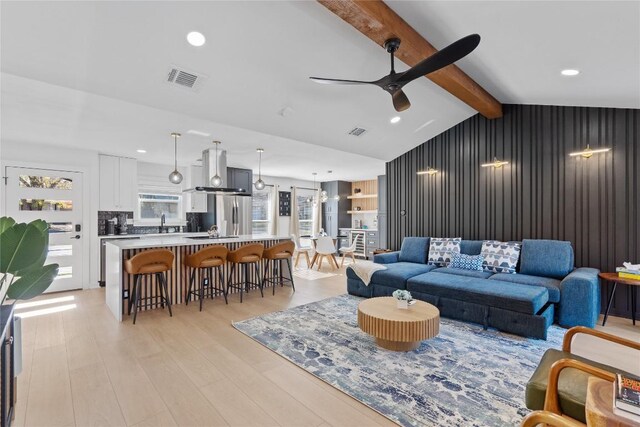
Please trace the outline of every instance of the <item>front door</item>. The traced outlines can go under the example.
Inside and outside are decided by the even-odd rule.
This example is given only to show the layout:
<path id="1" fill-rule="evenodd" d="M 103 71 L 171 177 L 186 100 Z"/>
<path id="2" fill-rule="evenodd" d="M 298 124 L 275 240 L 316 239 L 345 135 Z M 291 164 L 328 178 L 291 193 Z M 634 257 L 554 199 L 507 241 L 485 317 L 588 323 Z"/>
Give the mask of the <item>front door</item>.
<path id="1" fill-rule="evenodd" d="M 12 217 L 18 222 L 29 222 L 40 218 L 50 224 L 49 245 L 49 253 L 46 263 L 56 263 L 60 266 L 58 275 L 46 292 L 55 292 L 83 288 L 83 259 L 84 247 L 82 216 L 82 173 L 65 171 L 6 166 L 5 199 L 6 215 Z"/>

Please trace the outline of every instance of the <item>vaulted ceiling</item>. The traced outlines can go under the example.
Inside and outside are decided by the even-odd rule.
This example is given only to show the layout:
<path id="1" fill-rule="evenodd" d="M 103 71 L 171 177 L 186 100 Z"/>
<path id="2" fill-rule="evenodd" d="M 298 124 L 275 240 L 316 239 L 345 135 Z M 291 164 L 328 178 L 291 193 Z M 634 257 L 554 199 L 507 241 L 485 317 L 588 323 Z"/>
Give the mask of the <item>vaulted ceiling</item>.
<path id="1" fill-rule="evenodd" d="M 112 154 L 138 156 L 146 161 L 168 162 L 171 157 L 170 131 L 198 130 L 212 137 L 190 135 L 181 140 L 180 163 L 192 163 L 213 138 L 222 140 L 229 152 L 229 164 L 256 168 L 255 147 L 265 147 L 264 174 L 309 178 L 311 170 L 333 169 L 335 178 L 358 179 L 384 172 L 384 163 L 476 113 L 471 108 L 425 78 L 417 80 L 404 88 L 413 105 L 394 126 L 388 120 L 395 115 L 387 94 L 377 88 L 317 85 L 307 78 L 312 75 L 371 80 L 388 73 L 388 57 L 385 51 L 316 2 L 187 2 L 177 1 L 115 2 L 1 2 L 2 139 L 97 149 Z M 466 34 L 479 33 L 483 39 L 478 49 L 458 63 L 461 68 L 503 103 L 551 104 L 640 108 L 640 3 L 623 1 L 512 1 L 440 1 L 412 2 L 390 1 L 388 5 L 439 49 Z M 166 84 L 167 71 L 172 65 L 206 76 L 197 92 Z M 196 48 L 186 43 L 185 34 L 195 30 L 206 35 L 206 45 Z M 560 75 L 562 68 L 578 68 L 582 74 L 571 79 Z M 347 135 L 354 126 L 368 129 L 362 137 Z M 136 148 L 148 149 L 144 156 L 135 153 Z"/>

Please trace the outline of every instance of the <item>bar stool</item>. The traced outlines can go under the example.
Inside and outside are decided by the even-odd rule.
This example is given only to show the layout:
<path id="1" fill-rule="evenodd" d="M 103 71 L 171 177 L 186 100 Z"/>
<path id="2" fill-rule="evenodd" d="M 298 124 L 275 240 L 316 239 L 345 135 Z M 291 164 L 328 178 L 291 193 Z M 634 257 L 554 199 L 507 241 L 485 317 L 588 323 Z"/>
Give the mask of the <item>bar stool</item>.
<path id="1" fill-rule="evenodd" d="M 184 264 L 191 268 L 190 281 L 186 297 L 186 304 L 187 306 L 192 295 L 199 297 L 200 312 L 202 309 L 203 301 L 207 293 L 212 299 L 221 294 L 224 296 L 226 305 L 228 303 L 224 285 L 224 277 L 222 268 L 226 262 L 228 251 L 227 247 L 220 245 L 206 247 L 185 257 Z M 214 268 L 217 270 L 218 280 L 218 285 L 216 285 L 213 273 Z M 199 286 L 198 289 L 193 289 L 197 274 Z M 202 276 L 202 270 L 206 270 L 206 280 Z"/>
<path id="2" fill-rule="evenodd" d="M 286 283 L 290 283 L 294 292 L 295 290 L 291 265 L 291 261 L 296 247 L 294 241 L 289 241 L 285 242 L 282 242 L 264 250 L 263 257 L 266 261 L 263 276 L 263 288 L 265 283 L 273 283 L 273 295 L 275 295 L 275 290 L 278 283 L 282 286 Z M 286 261 L 289 272 L 290 278 L 284 278 L 282 261 Z M 274 268 L 274 275 L 268 277 L 267 275 L 269 264 L 272 264 Z"/>
<path id="3" fill-rule="evenodd" d="M 242 304 L 243 298 L 243 291 L 248 293 L 249 285 L 255 285 L 259 287 L 262 297 L 264 297 L 258 264 L 262 258 L 264 250 L 264 245 L 259 243 L 248 244 L 228 253 L 227 260 L 231 265 L 229 276 L 227 283 L 226 292 L 228 295 L 230 289 L 238 289 L 240 292 L 240 301 Z M 237 265 L 241 265 L 243 269 L 243 281 L 232 283 L 232 278 Z M 257 278 L 257 282 L 250 282 L 249 270 L 250 264 L 254 264 L 255 273 Z"/>
<path id="4" fill-rule="evenodd" d="M 172 317 L 171 302 L 168 291 L 165 273 L 171 270 L 174 262 L 175 256 L 172 251 L 164 249 L 151 249 L 138 254 L 125 261 L 125 271 L 129 274 L 134 274 L 134 285 L 133 290 L 129 298 L 128 312 L 129 316 L 133 307 L 134 312 L 133 325 L 136 321 L 137 313 L 140 307 L 141 296 L 140 281 L 141 276 L 155 275 L 156 279 L 156 290 L 157 294 L 160 298 L 161 308 L 166 303 L 171 317 Z M 146 301 L 152 300 L 156 296 L 144 296 Z M 145 302 L 145 307 L 148 307 L 151 303 Z"/>

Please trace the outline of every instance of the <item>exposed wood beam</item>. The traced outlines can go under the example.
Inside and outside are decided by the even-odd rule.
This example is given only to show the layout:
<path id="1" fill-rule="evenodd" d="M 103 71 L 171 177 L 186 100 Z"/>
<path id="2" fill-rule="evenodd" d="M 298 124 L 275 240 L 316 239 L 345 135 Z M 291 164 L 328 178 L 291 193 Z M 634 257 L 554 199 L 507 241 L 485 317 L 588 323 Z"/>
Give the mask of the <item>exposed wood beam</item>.
<path id="1" fill-rule="evenodd" d="M 413 66 L 425 58 L 438 51 L 405 21 L 381 0 L 317 0 L 321 4 L 382 47 L 386 39 L 397 36 L 402 42 L 400 49 L 396 53 L 396 57 L 408 65 Z M 502 117 L 502 105 L 488 92 L 455 65 L 451 65 L 426 76 L 426 77 L 467 104 L 484 116 L 491 119 Z"/>

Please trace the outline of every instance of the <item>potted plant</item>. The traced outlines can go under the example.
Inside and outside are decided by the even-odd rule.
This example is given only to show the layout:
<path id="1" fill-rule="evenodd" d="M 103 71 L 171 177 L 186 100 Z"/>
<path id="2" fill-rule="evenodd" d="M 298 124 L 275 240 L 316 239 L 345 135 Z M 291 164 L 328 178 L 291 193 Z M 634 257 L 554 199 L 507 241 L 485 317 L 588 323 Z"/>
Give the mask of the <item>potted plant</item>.
<path id="1" fill-rule="evenodd" d="M 397 307 L 400 309 L 408 309 L 411 304 L 415 303 L 410 292 L 405 290 L 397 290 L 392 293 L 392 296 L 396 299 L 397 303 Z"/>
<path id="2" fill-rule="evenodd" d="M 31 299 L 43 293 L 50 285 L 58 274 L 58 264 L 45 264 L 48 252 L 49 226 L 44 220 L 36 220 L 29 223 L 18 223 L 10 217 L 0 217 L 0 304 L 4 305 L 4 301 L 8 298 L 14 301 Z"/>

